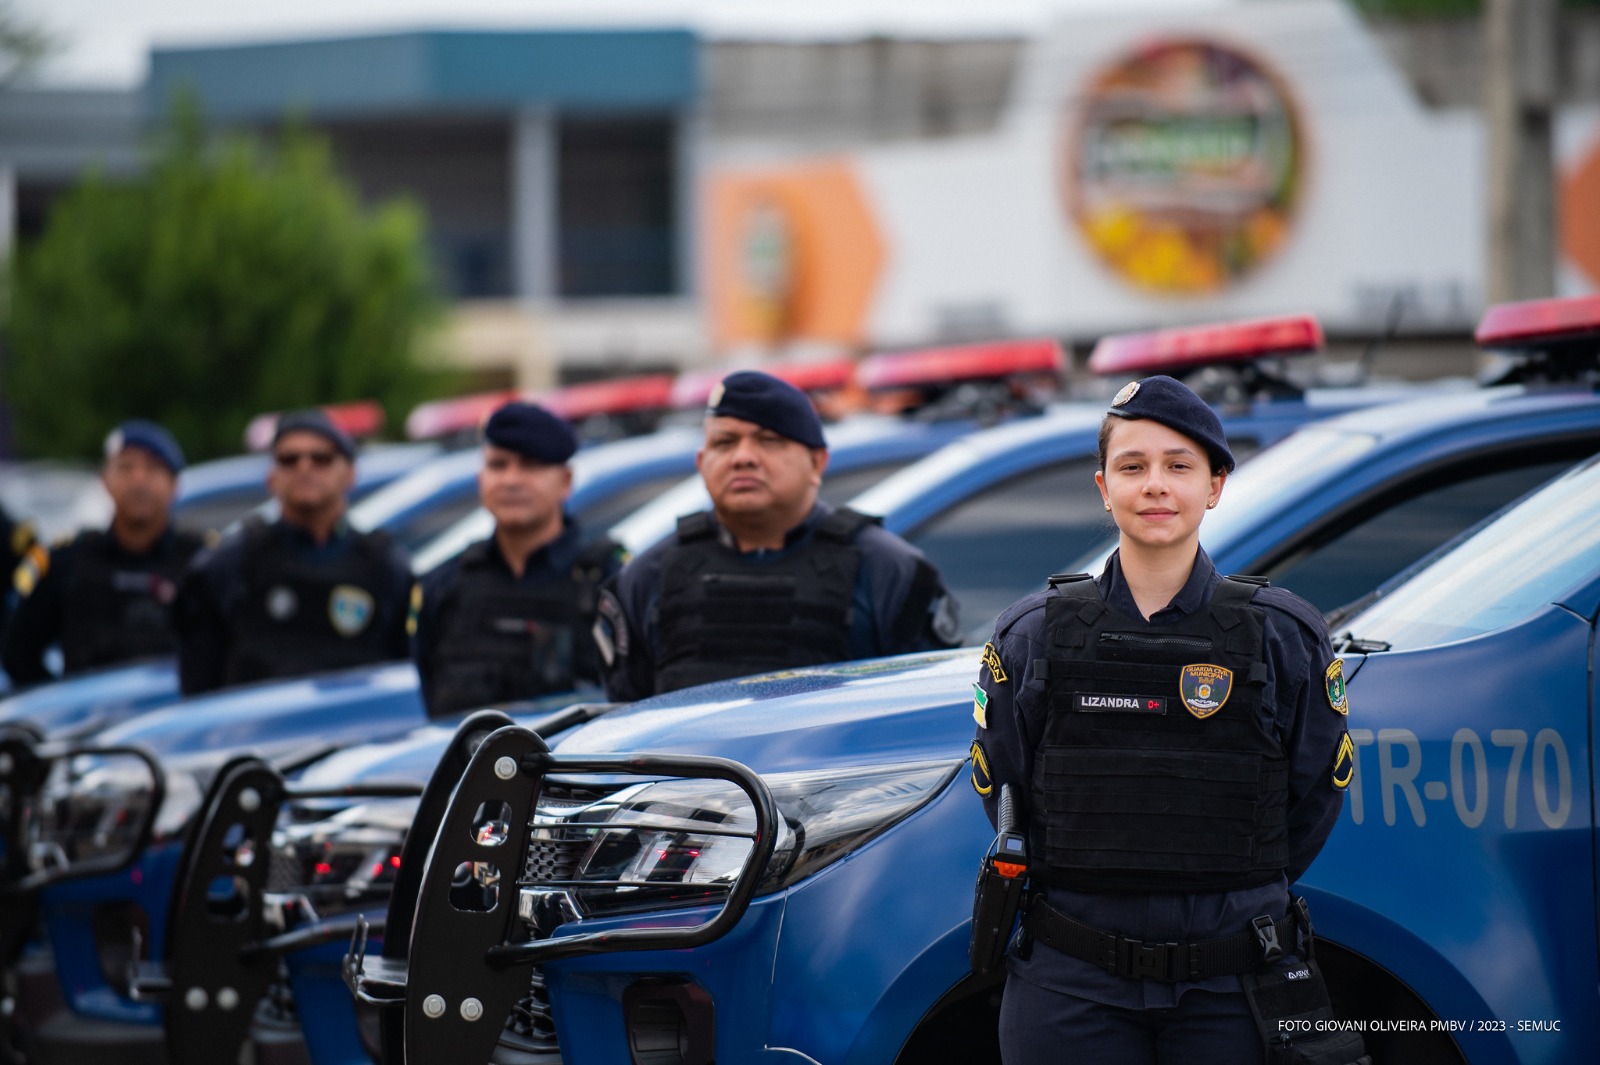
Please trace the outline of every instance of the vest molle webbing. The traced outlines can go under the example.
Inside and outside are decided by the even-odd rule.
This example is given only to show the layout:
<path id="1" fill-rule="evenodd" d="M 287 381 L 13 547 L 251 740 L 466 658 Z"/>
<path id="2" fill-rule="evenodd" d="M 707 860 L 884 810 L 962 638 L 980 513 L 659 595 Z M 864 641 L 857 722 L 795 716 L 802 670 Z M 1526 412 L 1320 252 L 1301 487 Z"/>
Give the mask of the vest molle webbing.
<path id="1" fill-rule="evenodd" d="M 853 541 L 874 519 L 842 508 L 822 519 L 809 542 L 774 559 L 755 562 L 720 542 L 710 514 L 693 515 L 680 521 L 676 542 L 663 559 L 659 619 L 662 648 L 657 670 L 657 690 L 664 692 L 706 682 L 786 668 L 827 663 L 848 659 L 852 599 L 861 556 Z"/>
<path id="2" fill-rule="evenodd" d="M 1286 818 L 1288 765 L 1281 747 L 1264 728 L 1261 701 L 1266 677 L 1261 616 L 1250 602 L 1260 585 L 1231 577 L 1219 585 L 1208 611 L 1160 627 L 1114 610 L 1102 601 L 1092 580 L 1063 584 L 1045 606 L 1050 645 L 1045 664 L 1049 706 L 1044 736 L 1034 762 L 1031 840 L 1048 882 L 1086 891 L 1220 891 L 1266 882 L 1280 874 L 1287 855 Z"/>

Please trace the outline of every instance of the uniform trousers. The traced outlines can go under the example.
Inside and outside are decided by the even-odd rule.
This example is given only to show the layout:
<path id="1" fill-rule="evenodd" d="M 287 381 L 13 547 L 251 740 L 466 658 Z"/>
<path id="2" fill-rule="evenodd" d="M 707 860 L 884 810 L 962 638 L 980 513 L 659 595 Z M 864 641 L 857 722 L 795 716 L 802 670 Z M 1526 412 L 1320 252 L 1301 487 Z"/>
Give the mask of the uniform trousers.
<path id="1" fill-rule="evenodd" d="M 1183 994 L 1175 1007 L 1158 1009 L 1116 1007 L 1044 988 L 1013 975 L 1006 981 L 1000 1013 L 999 1036 L 1003 1065 L 1222 1065 L 1264 1065 L 1265 1051 L 1243 993 L 1221 993 L 1192 988 Z"/>

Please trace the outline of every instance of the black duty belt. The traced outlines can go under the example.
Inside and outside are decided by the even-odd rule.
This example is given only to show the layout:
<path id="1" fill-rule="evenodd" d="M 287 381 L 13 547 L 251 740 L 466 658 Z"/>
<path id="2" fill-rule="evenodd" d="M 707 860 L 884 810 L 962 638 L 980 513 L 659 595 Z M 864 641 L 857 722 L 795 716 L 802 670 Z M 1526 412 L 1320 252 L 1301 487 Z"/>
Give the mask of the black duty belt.
<path id="1" fill-rule="evenodd" d="M 1025 929 L 1034 939 L 1073 957 L 1096 964 L 1115 976 L 1177 982 L 1256 972 L 1282 957 L 1289 948 L 1306 957 L 1306 950 L 1296 944 L 1310 941 L 1309 915 L 1302 918 L 1303 901 L 1296 899 L 1287 917 L 1275 921 L 1266 916 L 1254 918 L 1248 931 L 1228 936 L 1185 942 L 1146 942 L 1099 929 L 1059 912 L 1040 898 L 1034 901 L 1024 920 Z"/>

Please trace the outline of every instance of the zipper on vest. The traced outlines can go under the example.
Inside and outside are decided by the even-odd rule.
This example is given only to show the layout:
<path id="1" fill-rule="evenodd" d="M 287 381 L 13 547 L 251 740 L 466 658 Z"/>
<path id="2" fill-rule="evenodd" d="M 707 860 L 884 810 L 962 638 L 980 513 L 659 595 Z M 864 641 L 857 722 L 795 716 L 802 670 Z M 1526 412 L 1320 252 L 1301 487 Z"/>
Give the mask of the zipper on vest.
<path id="1" fill-rule="evenodd" d="M 1125 648 L 1142 646 L 1147 647 L 1191 649 L 1209 652 L 1212 648 L 1212 641 L 1206 638 L 1176 634 L 1149 634 L 1114 632 L 1103 632 L 1098 636 L 1101 643 Z"/>

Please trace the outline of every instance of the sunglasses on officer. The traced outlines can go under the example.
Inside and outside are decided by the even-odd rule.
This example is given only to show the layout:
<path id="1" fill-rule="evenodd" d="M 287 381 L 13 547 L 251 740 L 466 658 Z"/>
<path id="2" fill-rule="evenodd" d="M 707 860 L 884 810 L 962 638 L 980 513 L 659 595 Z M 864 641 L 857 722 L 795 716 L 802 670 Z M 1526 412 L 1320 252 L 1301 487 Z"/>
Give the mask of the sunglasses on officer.
<path id="1" fill-rule="evenodd" d="M 273 459 L 278 467 L 286 469 L 294 468 L 307 461 L 316 468 L 326 468 L 331 466 L 338 456 L 338 451 L 330 450 L 287 451 L 274 452 Z"/>

